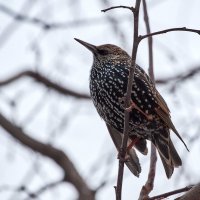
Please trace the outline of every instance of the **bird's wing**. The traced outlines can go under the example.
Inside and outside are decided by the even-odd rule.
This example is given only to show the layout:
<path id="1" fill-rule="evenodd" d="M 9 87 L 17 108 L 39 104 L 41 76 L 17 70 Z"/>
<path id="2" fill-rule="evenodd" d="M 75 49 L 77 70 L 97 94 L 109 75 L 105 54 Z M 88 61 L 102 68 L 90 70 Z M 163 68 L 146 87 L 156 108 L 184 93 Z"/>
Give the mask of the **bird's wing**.
<path id="1" fill-rule="evenodd" d="M 156 94 L 156 98 L 158 106 L 158 108 L 155 108 L 155 111 L 158 115 L 164 122 L 167 126 L 168 128 L 172 129 L 172 130 L 183 143 L 188 151 L 189 151 L 187 146 L 178 132 L 175 127 L 171 120 L 170 111 L 166 103 L 162 97 L 156 89 L 155 87 Z"/>
<path id="2" fill-rule="evenodd" d="M 176 129 L 171 120 L 170 111 L 165 101 L 161 95 L 160 94 L 155 87 L 155 86 L 148 75 L 145 72 L 142 68 L 139 68 L 139 78 L 143 80 L 149 89 L 151 90 L 151 94 L 154 98 L 155 99 L 153 103 L 154 103 L 154 107 L 155 113 L 159 116 L 169 129 L 173 129 L 172 130 L 183 143 L 185 146 L 187 150 L 189 150 L 188 149 L 185 143 Z"/>
<path id="3" fill-rule="evenodd" d="M 169 124 L 169 127 L 173 128 L 171 120 L 170 121 L 171 116 L 170 115 L 170 111 L 165 101 L 155 87 L 154 83 L 152 81 L 148 75 L 145 72 L 142 68 L 138 68 L 138 79 L 143 80 L 143 84 L 145 88 L 149 88 L 148 89 L 146 93 L 147 96 L 151 96 L 154 98 L 148 98 L 152 100 L 153 107 L 157 113 L 157 110 L 160 110 L 163 114 L 161 117 L 159 113 L 159 115 L 168 126 Z M 171 124 L 169 123 L 171 122 Z"/>
<path id="4" fill-rule="evenodd" d="M 139 160 L 135 151 L 134 148 L 132 148 L 126 153 L 128 154 L 128 158 L 125 163 L 129 169 L 135 176 L 139 177 L 139 175 L 141 172 L 141 167 L 139 161 Z M 106 123 L 107 127 L 107 128 L 114 143 L 119 153 L 122 141 L 122 134 L 116 130 L 117 129 L 112 128 L 112 126 Z M 129 143 L 131 141 L 128 141 L 128 145 Z"/>

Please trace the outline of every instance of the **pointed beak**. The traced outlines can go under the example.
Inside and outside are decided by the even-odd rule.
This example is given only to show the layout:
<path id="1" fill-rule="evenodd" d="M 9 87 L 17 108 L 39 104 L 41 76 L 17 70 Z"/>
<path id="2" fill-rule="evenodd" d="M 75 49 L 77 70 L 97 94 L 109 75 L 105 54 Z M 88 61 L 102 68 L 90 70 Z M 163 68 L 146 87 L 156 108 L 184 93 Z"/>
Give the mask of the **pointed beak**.
<path id="1" fill-rule="evenodd" d="M 96 53 L 97 51 L 97 47 L 94 45 L 88 43 L 76 38 L 74 38 L 74 39 L 85 47 L 93 53 Z"/>

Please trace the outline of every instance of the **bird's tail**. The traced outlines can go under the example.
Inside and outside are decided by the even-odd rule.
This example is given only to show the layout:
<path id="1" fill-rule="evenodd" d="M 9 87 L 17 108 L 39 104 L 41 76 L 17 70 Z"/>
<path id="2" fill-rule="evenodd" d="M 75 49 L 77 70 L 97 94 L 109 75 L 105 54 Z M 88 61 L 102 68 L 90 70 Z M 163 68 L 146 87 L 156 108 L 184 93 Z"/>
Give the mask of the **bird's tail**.
<path id="1" fill-rule="evenodd" d="M 161 160 L 163 164 L 166 174 L 167 178 L 169 178 L 172 176 L 174 169 L 174 167 L 178 167 L 182 165 L 182 163 L 181 159 L 176 150 L 170 138 L 170 134 L 168 129 L 166 129 L 160 134 L 155 136 L 155 137 L 153 142 L 157 149 L 161 158 Z"/>
<path id="2" fill-rule="evenodd" d="M 141 172 L 141 168 L 139 160 L 135 151 L 134 148 L 131 148 L 127 153 L 128 157 L 125 163 L 129 169 L 135 176 L 139 177 L 139 176 Z M 122 141 L 122 134 L 114 128 L 108 124 L 106 124 L 111 137 L 115 145 L 118 150 L 119 152 L 120 150 L 120 149 Z M 141 151 L 144 150 L 145 150 L 144 145 L 141 145 Z M 130 142 L 132 141 L 128 141 L 128 143 Z"/>

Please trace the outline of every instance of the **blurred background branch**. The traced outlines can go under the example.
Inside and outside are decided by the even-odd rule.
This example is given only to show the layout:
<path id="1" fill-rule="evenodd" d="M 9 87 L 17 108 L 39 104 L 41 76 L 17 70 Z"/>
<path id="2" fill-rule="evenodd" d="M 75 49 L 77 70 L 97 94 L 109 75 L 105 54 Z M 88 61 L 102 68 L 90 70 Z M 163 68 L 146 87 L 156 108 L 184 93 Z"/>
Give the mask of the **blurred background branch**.
<path id="1" fill-rule="evenodd" d="M 82 200 L 86 200 L 86 199 L 90 200 L 94 199 L 94 195 L 93 191 L 89 188 L 77 170 L 72 162 L 68 157 L 63 151 L 52 146 L 47 144 L 45 144 L 32 138 L 22 131 L 22 129 L 13 124 L 1 114 L 0 115 L 0 125 L 10 134 L 21 143 L 27 147 L 32 149 L 32 150 L 41 154 L 51 159 L 61 167 L 64 173 L 63 181 L 65 181 L 69 182 L 76 188 L 79 193 L 79 199 Z M 52 183 L 50 186 L 45 186 L 48 187 L 52 187 Z M 40 190 L 45 190 L 44 188 Z M 54 183 L 53 186 L 55 185 Z"/>
<path id="2" fill-rule="evenodd" d="M 52 89 L 62 94 L 67 96 L 71 96 L 80 99 L 90 99 L 90 96 L 86 94 L 76 93 L 78 92 L 73 91 L 70 89 L 65 88 L 62 86 L 58 84 L 53 82 L 47 78 L 40 74 L 36 72 L 32 71 L 24 71 L 17 74 L 5 80 L 1 81 L 0 82 L 0 87 L 4 86 L 13 82 L 17 80 L 27 76 L 32 78 L 36 81 L 40 83 L 41 83 L 47 87 Z"/>

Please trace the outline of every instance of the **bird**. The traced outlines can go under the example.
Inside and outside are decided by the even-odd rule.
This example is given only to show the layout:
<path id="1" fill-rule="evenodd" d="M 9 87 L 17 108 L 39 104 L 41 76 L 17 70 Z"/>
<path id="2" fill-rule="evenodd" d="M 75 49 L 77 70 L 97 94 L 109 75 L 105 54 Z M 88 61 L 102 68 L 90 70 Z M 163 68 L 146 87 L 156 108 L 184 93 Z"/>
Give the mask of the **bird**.
<path id="1" fill-rule="evenodd" d="M 137 149 L 142 154 L 146 155 L 148 151 L 147 146 L 147 140 L 151 141 L 155 146 L 161 158 L 167 178 L 171 178 L 175 167 L 178 167 L 182 165 L 182 161 L 172 142 L 170 135 L 170 130 L 172 130 L 183 143 L 187 149 L 189 151 L 185 143 L 172 122 L 169 109 L 165 101 L 156 88 L 150 77 L 146 73 L 140 66 L 135 64 L 134 78 L 132 86 L 130 107 L 128 108 L 130 113 L 127 150 L 127 154 L 129 154 L 126 164 L 135 176 L 140 176 L 141 168 L 135 149 Z M 119 150 L 122 139 L 124 124 L 124 99 L 126 95 L 128 81 L 129 71 L 131 64 L 131 58 L 127 52 L 118 46 L 111 44 L 105 44 L 97 46 L 76 38 L 74 39 L 93 53 L 93 62 L 90 73 L 90 83 L 89 83 L 91 98 L 96 109 L 101 118 L 104 120 L 112 138 L 118 150 Z"/>

